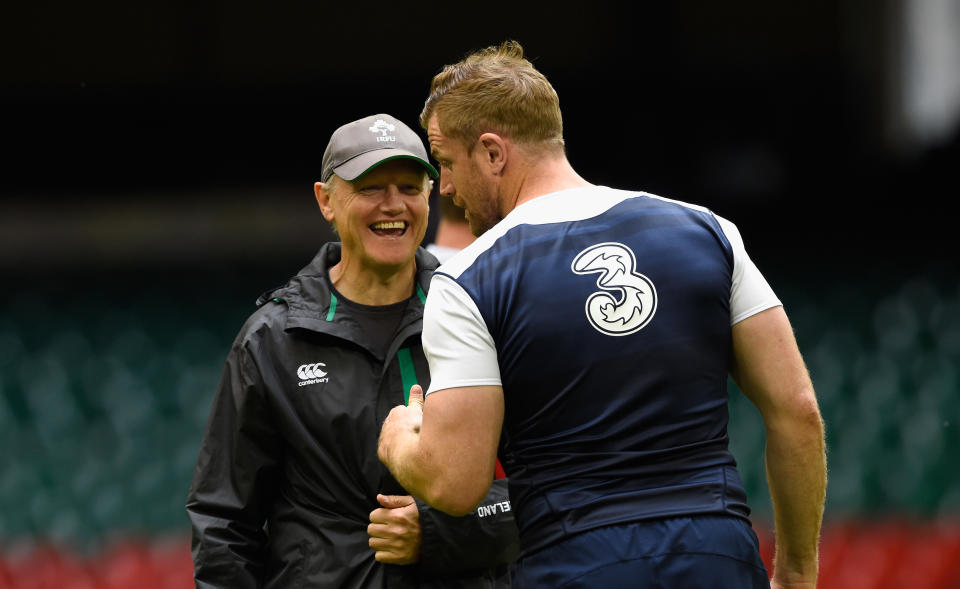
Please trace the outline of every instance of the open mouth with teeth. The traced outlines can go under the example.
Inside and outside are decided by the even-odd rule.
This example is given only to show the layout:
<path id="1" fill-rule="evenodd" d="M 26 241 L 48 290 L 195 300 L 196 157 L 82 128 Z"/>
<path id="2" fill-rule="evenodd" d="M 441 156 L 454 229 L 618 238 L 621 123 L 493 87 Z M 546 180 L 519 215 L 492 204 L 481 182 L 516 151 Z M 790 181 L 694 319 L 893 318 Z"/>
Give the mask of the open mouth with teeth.
<path id="1" fill-rule="evenodd" d="M 392 237 L 400 237 L 406 232 L 408 225 L 406 221 L 391 221 L 387 222 L 380 222 L 370 225 L 371 230 L 378 235 Z"/>

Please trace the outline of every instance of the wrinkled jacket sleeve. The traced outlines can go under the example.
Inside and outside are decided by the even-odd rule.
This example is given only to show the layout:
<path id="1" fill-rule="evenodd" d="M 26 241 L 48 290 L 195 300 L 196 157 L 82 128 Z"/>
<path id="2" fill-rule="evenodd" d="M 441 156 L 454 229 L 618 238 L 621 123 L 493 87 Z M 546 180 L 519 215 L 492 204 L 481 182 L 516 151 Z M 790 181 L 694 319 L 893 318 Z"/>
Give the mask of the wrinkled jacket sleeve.
<path id="1" fill-rule="evenodd" d="M 192 528 L 192 554 L 197 588 L 222 588 L 241 589 L 258 587 L 263 574 L 266 537 L 264 523 L 280 454 L 280 443 L 265 409 L 263 385 L 242 336 L 234 344 L 227 359 L 207 424 L 186 505 Z"/>
<path id="2" fill-rule="evenodd" d="M 494 481 L 489 492 L 474 513 L 461 517 L 454 517 L 443 513 L 418 500 L 422 533 L 420 566 L 422 577 L 429 578 L 460 575 L 466 572 L 488 569 L 506 570 L 506 566 L 517 558 L 519 545 L 518 532 L 509 501 L 506 478 Z"/>

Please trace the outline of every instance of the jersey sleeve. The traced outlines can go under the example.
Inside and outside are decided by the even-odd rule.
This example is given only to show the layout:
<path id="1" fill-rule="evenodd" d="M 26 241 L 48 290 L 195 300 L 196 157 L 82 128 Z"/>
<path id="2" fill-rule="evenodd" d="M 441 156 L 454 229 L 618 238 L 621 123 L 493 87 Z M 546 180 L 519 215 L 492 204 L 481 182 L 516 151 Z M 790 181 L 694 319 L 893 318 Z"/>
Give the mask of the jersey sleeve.
<path id="1" fill-rule="evenodd" d="M 731 326 L 766 309 L 783 305 L 775 293 L 747 253 L 740 233 L 735 224 L 717 215 L 717 219 L 733 250 L 734 263 L 730 299 L 730 306 Z"/>
<path id="2" fill-rule="evenodd" d="M 442 389 L 476 386 L 493 385 L 502 385 L 495 345 L 484 320 L 475 302 L 455 280 L 445 274 L 435 274 L 432 279 L 424 311 L 422 343 L 430 367 L 431 383 L 426 395 Z"/>

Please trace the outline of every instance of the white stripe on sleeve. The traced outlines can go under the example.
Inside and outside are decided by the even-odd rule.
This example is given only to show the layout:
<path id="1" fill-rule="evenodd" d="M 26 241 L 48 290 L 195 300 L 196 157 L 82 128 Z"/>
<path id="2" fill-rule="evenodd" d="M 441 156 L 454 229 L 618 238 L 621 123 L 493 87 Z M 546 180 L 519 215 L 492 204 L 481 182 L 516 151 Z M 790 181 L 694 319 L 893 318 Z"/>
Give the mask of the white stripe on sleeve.
<path id="1" fill-rule="evenodd" d="M 736 226 L 731 222 L 719 216 L 715 216 L 731 245 L 733 250 L 734 264 L 730 298 L 731 326 L 766 309 L 782 305 L 775 293 L 747 253 L 741 236 Z"/>
<path id="2" fill-rule="evenodd" d="M 474 301 L 458 283 L 448 276 L 436 273 L 432 279 L 424 311 L 422 343 L 430 367 L 431 383 L 426 394 L 449 388 L 502 384 L 495 345 L 484 321 Z"/>

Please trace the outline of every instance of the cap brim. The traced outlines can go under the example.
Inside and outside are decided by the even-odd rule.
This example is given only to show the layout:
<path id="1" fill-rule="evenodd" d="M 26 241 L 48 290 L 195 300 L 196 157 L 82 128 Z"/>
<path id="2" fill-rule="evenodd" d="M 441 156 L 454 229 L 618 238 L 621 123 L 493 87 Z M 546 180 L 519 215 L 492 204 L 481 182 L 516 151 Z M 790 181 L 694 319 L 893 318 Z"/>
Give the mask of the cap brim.
<path id="1" fill-rule="evenodd" d="M 408 151 L 396 149 L 384 149 L 371 151 L 357 156 L 334 168 L 333 172 L 342 179 L 352 181 L 357 179 L 384 162 L 397 159 L 412 159 L 424 167 L 430 177 L 436 179 L 439 175 L 436 169 L 427 161 Z"/>

